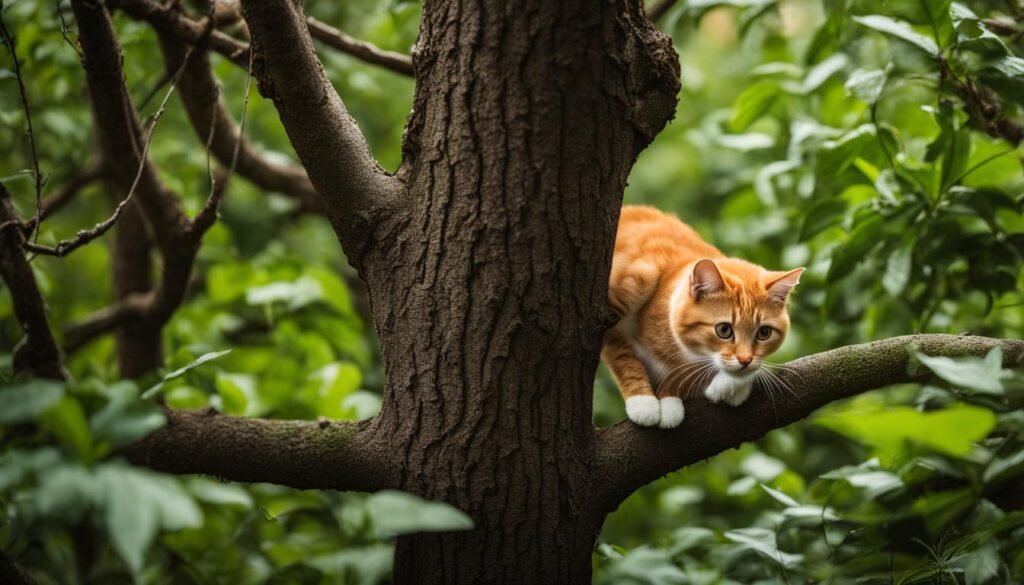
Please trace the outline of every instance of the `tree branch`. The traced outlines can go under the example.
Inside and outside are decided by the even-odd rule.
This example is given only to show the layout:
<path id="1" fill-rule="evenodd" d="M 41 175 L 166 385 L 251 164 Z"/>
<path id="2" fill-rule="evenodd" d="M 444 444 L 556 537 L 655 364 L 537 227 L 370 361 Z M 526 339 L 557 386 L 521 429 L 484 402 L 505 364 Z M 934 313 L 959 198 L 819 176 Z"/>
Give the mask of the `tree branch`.
<path id="1" fill-rule="evenodd" d="M 101 178 L 103 170 L 101 161 L 93 160 L 83 169 L 71 177 L 63 184 L 43 199 L 41 213 L 38 220 L 43 221 L 68 203 L 84 188 Z M 34 217 L 24 223 L 23 229 L 27 232 L 34 230 L 38 219 Z"/>
<path id="2" fill-rule="evenodd" d="M 179 94 L 194 130 L 201 140 L 209 142 L 209 150 L 222 165 L 229 165 L 238 144 L 237 172 L 262 189 L 286 194 L 298 200 L 302 209 L 308 211 L 323 210 L 319 199 L 304 169 L 298 165 L 279 164 L 262 156 L 249 140 L 244 138 L 220 95 L 220 89 L 211 69 L 208 54 L 205 50 L 195 50 L 185 64 L 185 56 L 188 52 L 187 46 L 174 35 L 158 30 L 158 36 L 168 72 L 180 70 L 184 62 L 185 70 L 179 84 Z"/>
<path id="3" fill-rule="evenodd" d="M 19 373 L 26 372 L 34 376 L 55 379 L 64 379 L 66 375 L 59 350 L 50 328 L 43 299 L 39 290 L 32 270 L 24 254 L 23 247 L 26 242 L 26 234 L 22 231 L 20 218 L 16 215 L 7 190 L 0 183 L 0 274 L 10 293 L 16 318 L 25 333 L 25 338 L 13 351 L 13 369 Z"/>
<path id="4" fill-rule="evenodd" d="M 131 462 L 164 472 L 178 474 L 207 474 L 238 482 L 267 482 L 303 489 L 326 489 L 370 491 L 397 487 L 397 469 L 388 451 L 369 438 L 365 432 L 368 423 L 270 420 L 226 416 L 213 411 L 166 411 L 168 424 L 125 452 Z"/>
<path id="5" fill-rule="evenodd" d="M 915 343 L 923 354 L 947 356 L 983 355 L 998 344 L 1003 347 L 1005 365 L 1019 365 L 1024 359 L 1024 340 L 1002 340 L 980 337 L 944 335 L 913 335 L 844 347 L 798 359 L 788 363 L 779 373 L 781 380 L 792 389 L 793 395 L 785 393 L 773 403 L 765 392 L 755 392 L 747 403 L 735 409 L 700 399 L 687 402 L 685 422 L 678 428 L 670 431 L 642 428 L 629 422 L 596 431 L 597 464 L 594 477 L 600 479 L 602 487 L 595 501 L 597 514 L 603 514 L 613 510 L 634 490 L 668 473 L 762 437 L 770 431 L 803 419 L 819 408 L 837 400 L 890 385 L 928 379 L 925 372 L 911 372 L 908 345 Z"/>
<path id="6" fill-rule="evenodd" d="M 300 6 L 287 0 L 243 2 L 243 13 L 253 38 L 255 73 L 262 95 L 272 98 L 287 133 L 313 184 L 322 198 L 327 215 L 349 251 L 366 235 L 367 227 L 374 220 L 366 216 L 385 211 L 394 204 L 405 189 L 397 178 L 383 171 L 374 159 L 360 130 L 330 83 L 316 54 Z"/>
<path id="7" fill-rule="evenodd" d="M 677 0 L 655 0 L 646 11 L 646 15 L 652 22 L 656 22 L 666 14 L 677 2 Z"/>
<path id="8" fill-rule="evenodd" d="M 345 33 L 312 17 L 307 17 L 306 22 L 310 33 L 312 37 L 339 51 L 353 56 L 367 63 L 378 65 L 384 68 L 400 74 L 412 77 L 414 73 L 412 59 L 407 55 L 391 51 L 384 50 L 368 42 L 356 39 Z"/>

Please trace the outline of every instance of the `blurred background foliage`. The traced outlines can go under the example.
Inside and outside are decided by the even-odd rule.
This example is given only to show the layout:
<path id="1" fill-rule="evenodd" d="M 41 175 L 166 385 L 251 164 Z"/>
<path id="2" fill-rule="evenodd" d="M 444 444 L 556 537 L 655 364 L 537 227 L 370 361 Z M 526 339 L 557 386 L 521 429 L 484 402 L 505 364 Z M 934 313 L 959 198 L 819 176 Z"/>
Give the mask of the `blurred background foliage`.
<path id="1" fill-rule="evenodd" d="M 1024 6 L 1017 0 L 681 0 L 658 22 L 681 54 L 683 87 L 676 119 L 638 159 L 625 198 L 676 212 L 724 251 L 774 268 L 809 267 L 790 310 L 794 327 L 776 362 L 849 343 L 916 332 L 941 332 L 1024 338 L 1024 155 L 1011 134 L 1024 120 Z M 382 375 L 363 296 L 325 219 L 296 213 L 293 201 L 234 179 L 219 222 L 204 239 L 192 294 L 165 329 L 168 368 L 150 379 L 119 381 L 111 339 L 99 339 L 67 360 L 74 381 L 66 385 L 18 380 L 5 373 L 0 407 L 0 547 L 45 583 L 263 583 L 268 582 L 383 583 L 389 580 L 393 535 L 411 531 L 458 529 L 469 521 L 456 510 L 397 493 L 343 494 L 165 476 L 126 465 L 115 450 L 166 423 L 150 396 L 161 392 L 172 406 L 281 418 L 367 418 L 378 410 Z M 839 404 L 757 442 L 669 476 L 638 491 L 608 520 L 593 559 L 597 583 L 1009 583 L 1024 576 L 1024 383 L 992 355 L 985 359 L 949 360 L 919 356 L 918 365 L 935 373 L 935 384 L 894 387 Z M 21 0 L 3 3 L 3 18 L 13 32 L 34 114 L 40 164 L 50 186 L 58 186 L 89 163 L 94 140 L 77 53 L 63 38 L 56 2 Z M 324 49 L 325 68 L 386 168 L 398 167 L 402 128 L 412 100 L 412 80 Z M 107 238 L 63 258 L 38 257 L 31 262 L 57 330 L 112 301 Z M 341 3 L 309 0 L 306 12 L 385 49 L 410 52 L 421 8 L 417 2 L 357 0 Z M 208 193 L 207 156 L 173 97 L 150 149 L 165 178 L 194 212 Z M 35 206 L 24 118 L 8 52 L 0 53 L 0 175 L 25 218 Z M 117 15 L 129 89 L 138 105 L 157 88 L 164 73 L 154 35 L 145 24 Z M 38 241 L 52 244 L 107 217 L 112 204 L 102 188 L 93 185 L 43 225 Z M 248 107 L 250 139 L 282 157 L 295 158 L 271 105 L 253 92 Z M 600 427 L 623 419 L 622 401 L 603 367 L 595 385 L 595 421 Z M 236 117 L 241 113 L 245 73 L 215 55 L 213 64 Z M 4 372 L 20 333 L 7 294 L 0 296 L 0 343 Z M 151 116 L 163 91 L 140 108 Z"/>

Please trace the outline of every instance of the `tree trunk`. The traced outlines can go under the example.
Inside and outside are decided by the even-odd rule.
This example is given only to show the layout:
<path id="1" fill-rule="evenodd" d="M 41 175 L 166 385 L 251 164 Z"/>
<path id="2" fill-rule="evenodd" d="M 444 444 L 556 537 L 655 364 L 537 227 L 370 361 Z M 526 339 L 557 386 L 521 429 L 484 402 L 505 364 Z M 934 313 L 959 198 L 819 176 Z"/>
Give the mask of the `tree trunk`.
<path id="1" fill-rule="evenodd" d="M 592 385 L 603 333 L 612 318 L 605 296 L 615 228 L 625 182 L 634 159 L 672 114 L 678 85 L 677 60 L 669 41 L 641 15 L 639 2 L 487 2 L 426 2 L 416 54 L 417 91 L 404 147 L 406 160 L 398 175 L 409 190 L 409 206 L 377 228 L 362 264 L 371 295 L 386 371 L 384 407 L 371 432 L 396 447 L 400 489 L 450 503 L 469 513 L 477 526 L 472 531 L 399 537 L 395 562 L 396 583 L 588 583 L 591 576 L 591 551 L 601 522 L 588 505 L 595 461 L 591 415 Z"/>

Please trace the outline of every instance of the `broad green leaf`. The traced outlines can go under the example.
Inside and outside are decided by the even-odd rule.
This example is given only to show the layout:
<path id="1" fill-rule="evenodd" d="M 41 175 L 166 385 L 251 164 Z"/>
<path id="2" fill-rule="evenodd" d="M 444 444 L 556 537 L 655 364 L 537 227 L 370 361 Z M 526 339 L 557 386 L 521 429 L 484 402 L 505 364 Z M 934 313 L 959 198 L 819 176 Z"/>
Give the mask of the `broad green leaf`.
<path id="1" fill-rule="evenodd" d="M 729 126 L 733 132 L 741 132 L 745 130 L 755 121 L 767 113 L 780 94 L 780 87 L 773 81 L 766 80 L 751 85 L 741 93 L 734 104 Z"/>
<path id="2" fill-rule="evenodd" d="M 256 379 L 250 375 L 218 372 L 215 381 L 215 387 L 222 401 L 221 408 L 224 413 L 235 415 L 243 415 L 252 414 L 251 402 L 256 398 Z"/>
<path id="3" fill-rule="evenodd" d="M 229 349 L 221 351 L 207 353 L 202 355 L 190 364 L 166 374 L 161 381 L 144 392 L 142 396 L 144 399 L 153 397 L 161 390 L 166 382 L 179 377 L 192 370 L 208 362 L 224 356 L 233 351 Z"/>
<path id="4" fill-rule="evenodd" d="M 1004 371 L 1002 367 L 1002 347 L 996 346 L 989 351 L 985 358 L 981 358 L 970 356 L 955 358 L 940 356 L 928 356 L 917 351 L 914 352 L 915 357 L 938 377 L 956 386 L 973 391 L 992 394 L 1002 394 L 1004 390 L 1002 380 L 1012 375 L 1009 371 Z"/>
<path id="5" fill-rule="evenodd" d="M 178 484 L 175 480 L 158 474 L 117 463 L 100 466 L 96 472 L 96 480 L 103 490 L 104 521 L 113 547 L 136 574 L 143 568 L 146 553 L 159 531 L 199 527 L 202 523 L 202 513 L 192 498 Z"/>
<path id="6" fill-rule="evenodd" d="M 874 104 L 878 99 L 886 83 L 888 73 L 886 70 L 876 69 L 859 69 L 850 74 L 845 84 L 845 88 L 847 95 L 851 95 L 869 104 Z"/>
<path id="7" fill-rule="evenodd" d="M 753 477 L 760 482 L 770 482 L 780 475 L 787 468 L 782 461 L 759 452 L 756 452 L 744 459 L 740 464 L 740 470 L 745 474 Z"/>
<path id="8" fill-rule="evenodd" d="M 325 574 L 345 577 L 342 582 L 357 585 L 375 585 L 386 582 L 391 572 L 394 553 L 394 547 L 389 544 L 375 544 L 367 546 L 356 547 L 313 557 L 303 562 Z"/>
<path id="9" fill-rule="evenodd" d="M 964 570 L 965 585 L 982 585 L 999 576 L 1003 564 L 996 541 L 989 539 L 975 550 L 966 553 L 965 557 L 957 562 Z"/>
<path id="10" fill-rule="evenodd" d="M 886 291 L 894 298 L 899 298 L 909 282 L 911 274 L 913 249 L 910 247 L 899 247 L 889 257 L 886 264 L 886 271 L 882 278 L 882 284 Z"/>
<path id="11" fill-rule="evenodd" d="M 687 583 L 686 577 L 671 559 L 666 551 L 648 546 L 641 546 L 630 551 L 619 558 L 612 559 L 604 572 L 602 583 L 612 584 L 621 583 L 631 583 L 641 585 L 671 585 Z"/>
<path id="12" fill-rule="evenodd" d="M 798 502 L 786 494 L 780 491 L 763 484 L 761 484 L 761 488 L 770 496 L 777 501 L 787 507 L 797 507 L 801 505 Z"/>
<path id="13" fill-rule="evenodd" d="M 912 506 L 912 510 L 923 518 L 930 534 L 934 537 L 940 537 L 951 523 L 973 506 L 975 500 L 969 487 L 959 489 L 929 493 L 917 499 Z"/>
<path id="14" fill-rule="evenodd" d="M 798 240 L 803 241 L 808 240 L 829 228 L 840 223 L 843 218 L 847 206 L 846 202 L 840 199 L 820 198 L 807 212 L 803 219 L 803 222 Z"/>
<path id="15" fill-rule="evenodd" d="M 871 215 L 854 230 L 849 239 L 834 250 L 832 256 L 832 262 L 825 280 L 830 284 L 838 281 L 848 276 L 854 267 L 860 262 L 877 246 L 881 243 L 884 227 L 884 220 L 879 215 Z"/>
<path id="16" fill-rule="evenodd" d="M 836 177 L 852 164 L 854 160 L 860 157 L 866 147 L 877 145 L 876 131 L 873 125 L 865 124 L 852 130 L 839 139 L 823 143 L 817 154 L 817 163 L 819 176 Z"/>
<path id="17" fill-rule="evenodd" d="M 959 457 L 967 456 L 975 443 L 988 435 L 995 425 L 995 414 L 989 409 L 965 404 L 956 404 L 944 409 L 926 412 L 921 412 L 909 407 L 891 407 L 867 412 L 854 410 L 821 416 L 816 419 L 816 423 L 876 448 L 883 453 L 894 456 L 901 454 L 906 443 L 910 443 L 931 449 L 937 452 Z M 949 432 L 948 429 L 956 429 L 955 433 Z"/>
<path id="18" fill-rule="evenodd" d="M 0 425 L 8 425 L 32 422 L 64 396 L 64 384 L 56 382 L 38 379 L 12 385 L 0 390 Z"/>
<path id="19" fill-rule="evenodd" d="M 849 62 L 849 58 L 843 53 L 836 53 L 813 67 L 807 74 L 801 85 L 801 92 L 805 94 L 810 94 L 819 88 L 830 78 L 844 69 Z"/>
<path id="20" fill-rule="evenodd" d="M 28 475 L 56 466 L 61 460 L 61 453 L 55 448 L 47 447 L 37 449 L 23 450 L 13 450 L 0 454 L 0 491 L 5 490 L 21 481 Z"/>
<path id="21" fill-rule="evenodd" d="M 774 145 L 775 141 L 771 136 L 761 133 L 748 133 L 746 134 L 727 134 L 717 137 L 718 144 L 726 148 L 745 152 L 770 148 Z"/>
<path id="22" fill-rule="evenodd" d="M 81 404 L 73 397 L 69 395 L 62 399 L 44 413 L 40 420 L 42 427 L 55 436 L 65 445 L 69 448 L 83 461 L 88 461 L 93 458 L 92 447 L 93 442 L 92 435 Z"/>
<path id="23" fill-rule="evenodd" d="M 803 561 L 803 555 L 788 553 L 779 550 L 775 532 L 764 528 L 753 527 L 733 530 L 725 533 L 726 538 L 751 550 L 755 551 L 765 557 L 787 568 L 793 568 Z"/>
<path id="24" fill-rule="evenodd" d="M 137 387 L 131 383 L 123 383 L 110 389 L 111 398 L 104 408 L 90 418 L 89 425 L 95 439 L 106 440 L 115 448 L 138 441 L 166 424 L 166 417 L 156 403 L 139 399 Z"/>
<path id="25" fill-rule="evenodd" d="M 1019 450 L 1015 452 L 1007 455 L 994 458 L 985 469 L 982 478 L 985 484 L 997 484 L 1008 479 L 1021 475 L 1024 471 L 1024 450 Z"/>
<path id="26" fill-rule="evenodd" d="M 235 506 L 245 509 L 250 509 L 253 505 L 253 500 L 248 491 L 237 485 L 213 480 L 202 477 L 192 477 L 187 484 L 188 489 L 198 500 L 217 506 Z"/>
<path id="27" fill-rule="evenodd" d="M 929 54 L 935 56 L 939 55 L 939 48 L 934 40 L 915 31 L 908 23 L 885 16 L 877 15 L 870 15 L 866 16 L 853 16 L 854 21 L 864 26 L 886 34 L 907 42 L 923 50 Z"/>
<path id="28" fill-rule="evenodd" d="M 424 532 L 440 532 L 466 530 L 473 528 L 473 523 L 468 515 L 454 507 L 445 503 L 428 501 L 408 493 L 386 490 L 371 495 L 366 502 L 367 509 L 374 532 L 380 539 L 397 535 Z"/>

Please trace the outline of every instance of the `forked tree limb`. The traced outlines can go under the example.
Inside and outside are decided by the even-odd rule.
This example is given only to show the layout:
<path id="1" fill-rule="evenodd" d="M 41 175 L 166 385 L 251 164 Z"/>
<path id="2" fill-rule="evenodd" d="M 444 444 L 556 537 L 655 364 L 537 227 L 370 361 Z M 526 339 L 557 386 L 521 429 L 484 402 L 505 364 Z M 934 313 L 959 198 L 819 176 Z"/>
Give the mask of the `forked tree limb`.
<path id="1" fill-rule="evenodd" d="M 780 379 L 794 392 L 777 392 L 773 403 L 767 392 L 756 390 L 746 403 L 736 408 L 711 403 L 702 399 L 687 401 L 685 419 L 681 426 L 672 430 L 643 428 L 626 421 L 612 427 L 595 431 L 597 455 L 595 477 L 599 481 L 596 513 L 601 516 L 613 510 L 634 490 L 666 474 L 762 437 L 770 431 L 803 419 L 819 408 L 837 400 L 894 384 L 926 380 L 927 372 L 914 372 L 908 347 L 913 343 L 923 354 L 935 356 L 982 356 L 999 344 L 1003 349 L 1005 366 L 1012 367 L 1024 362 L 1024 340 L 1002 340 L 982 337 L 943 335 L 912 335 L 839 348 L 790 361 L 779 373 Z"/>
<path id="2" fill-rule="evenodd" d="M 165 5 L 153 0 L 116 0 L 109 3 L 114 7 L 119 8 L 134 18 L 146 21 L 157 30 L 191 44 L 205 43 L 210 49 L 223 55 L 239 66 L 247 67 L 249 45 L 220 31 L 214 31 L 204 42 L 203 35 L 204 24 L 193 19 L 182 13 L 172 4 Z M 329 47 L 373 65 L 377 65 L 390 71 L 411 77 L 413 73 L 412 59 L 407 55 L 382 49 L 371 43 L 354 38 L 334 27 L 310 17 L 307 23 L 311 35 Z M 218 22 L 230 21 L 232 6 L 220 1 L 216 8 Z"/>
<path id="3" fill-rule="evenodd" d="M 372 230 L 375 219 L 395 205 L 405 190 L 398 178 L 385 172 L 374 158 L 356 122 L 348 112 L 330 82 L 316 54 L 300 5 L 288 0 L 254 0 L 242 3 L 243 13 L 253 39 L 255 74 L 261 93 L 273 100 L 285 129 L 315 188 L 322 198 L 325 210 L 353 262 L 360 262 L 350 254 Z"/>
<path id="4" fill-rule="evenodd" d="M 185 69 L 178 85 L 179 95 L 195 132 L 202 142 L 209 142 L 210 151 L 222 165 L 229 165 L 238 145 L 237 173 L 262 189 L 286 194 L 296 199 L 303 211 L 316 211 L 321 209 L 320 201 L 304 169 L 298 164 L 280 164 L 263 156 L 250 141 L 241 136 L 241 132 L 220 94 L 220 88 L 211 68 L 208 53 L 204 50 L 193 51 L 186 64 L 185 56 L 189 53 L 188 46 L 174 35 L 158 30 L 158 36 L 167 69 L 172 74 L 184 65 Z"/>
<path id="5" fill-rule="evenodd" d="M 397 472 L 390 452 L 362 433 L 368 423 L 271 420 L 228 416 L 211 411 L 169 411 L 167 425 L 131 447 L 125 453 L 133 463 L 173 474 L 207 474 L 238 482 L 267 482 L 303 489 L 326 489 L 372 491 L 397 487 Z"/>

